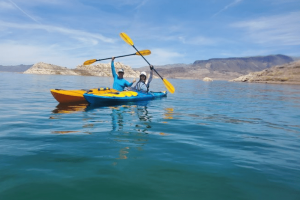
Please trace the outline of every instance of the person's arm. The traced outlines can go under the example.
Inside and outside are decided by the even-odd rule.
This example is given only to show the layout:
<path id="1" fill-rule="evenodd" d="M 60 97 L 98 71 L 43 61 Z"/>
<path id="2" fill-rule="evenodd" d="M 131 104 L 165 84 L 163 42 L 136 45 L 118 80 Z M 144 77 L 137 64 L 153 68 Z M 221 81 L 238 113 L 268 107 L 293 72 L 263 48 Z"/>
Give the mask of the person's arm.
<path id="1" fill-rule="evenodd" d="M 127 80 L 125 83 L 125 87 L 131 87 L 132 86 L 135 81 L 136 83 L 136 79 L 134 79 L 133 82 L 129 83 Z"/>
<path id="2" fill-rule="evenodd" d="M 151 80 L 152 82 L 153 74 L 153 70 L 154 72 L 152 64 L 150 67 L 151 71 L 150 72 L 150 76 L 148 80 L 147 81 L 147 82 L 146 86 L 149 87 Z"/>
<path id="3" fill-rule="evenodd" d="M 111 66 L 112 74 L 114 78 L 117 77 L 116 70 L 115 72 L 114 59 L 116 58 L 112 57 Z"/>

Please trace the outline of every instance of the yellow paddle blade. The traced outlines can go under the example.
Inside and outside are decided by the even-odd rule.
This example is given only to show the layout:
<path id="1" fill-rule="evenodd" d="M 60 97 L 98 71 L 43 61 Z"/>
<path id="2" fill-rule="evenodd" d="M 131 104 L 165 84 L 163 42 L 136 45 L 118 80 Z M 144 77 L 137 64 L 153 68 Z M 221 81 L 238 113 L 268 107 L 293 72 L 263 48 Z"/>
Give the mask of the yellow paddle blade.
<path id="1" fill-rule="evenodd" d="M 174 87 L 170 82 L 165 79 L 163 79 L 163 82 L 165 86 L 169 91 L 169 92 L 173 94 L 175 92 L 175 88 Z"/>
<path id="2" fill-rule="evenodd" d="M 83 63 L 83 65 L 89 65 L 97 61 L 95 60 L 97 59 L 91 59 L 93 60 L 88 60 Z"/>
<path id="3" fill-rule="evenodd" d="M 139 51 L 141 53 L 141 55 L 146 56 L 151 54 L 151 51 L 149 50 L 143 50 Z M 137 51 L 136 54 L 136 55 L 140 55 Z"/>
<path id="4" fill-rule="evenodd" d="M 128 44 L 132 46 L 134 45 L 134 44 L 130 37 L 125 33 L 120 33 L 120 37 Z"/>

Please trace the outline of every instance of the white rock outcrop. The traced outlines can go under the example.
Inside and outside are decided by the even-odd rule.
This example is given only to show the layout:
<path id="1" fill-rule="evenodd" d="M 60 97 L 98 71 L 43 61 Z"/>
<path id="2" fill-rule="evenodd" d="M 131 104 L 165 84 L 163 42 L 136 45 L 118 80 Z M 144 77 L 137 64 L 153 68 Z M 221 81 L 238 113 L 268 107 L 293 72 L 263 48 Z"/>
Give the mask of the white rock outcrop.
<path id="1" fill-rule="evenodd" d="M 111 64 L 109 63 L 97 63 L 99 64 L 91 65 L 81 65 L 77 66 L 75 70 L 73 71 L 77 71 L 79 73 L 80 71 L 84 72 L 88 72 L 90 75 L 95 76 L 100 76 L 111 77 L 112 75 L 111 68 Z M 140 72 L 138 71 L 133 70 L 130 66 L 126 65 L 123 64 L 119 62 L 116 62 L 114 63 L 116 72 L 117 72 L 119 71 L 117 70 L 122 68 L 124 71 L 124 77 L 135 77 L 135 78 L 139 77 Z"/>
<path id="2" fill-rule="evenodd" d="M 208 77 L 206 77 L 202 79 L 204 80 L 202 81 L 211 82 L 214 80 Z"/>
<path id="3" fill-rule="evenodd" d="M 41 62 L 34 64 L 33 66 L 24 72 L 24 74 L 40 74 L 57 75 L 77 75 L 74 71 L 65 67 L 57 66 L 58 65 L 49 64 Z"/>
<path id="4" fill-rule="evenodd" d="M 112 77 L 111 67 L 111 63 L 101 63 L 93 65 L 80 65 L 75 68 L 77 69 L 69 69 L 65 67 L 58 66 L 56 65 L 40 62 L 35 64 L 30 68 L 23 73 L 26 74 L 36 74 L 57 75 L 71 75 L 92 76 L 97 76 Z M 121 67 L 124 71 L 124 77 L 131 77 L 138 78 L 140 73 L 141 72 L 133 70 L 130 66 L 126 65 L 123 64 L 119 62 L 115 62 L 115 65 L 116 73 Z"/>

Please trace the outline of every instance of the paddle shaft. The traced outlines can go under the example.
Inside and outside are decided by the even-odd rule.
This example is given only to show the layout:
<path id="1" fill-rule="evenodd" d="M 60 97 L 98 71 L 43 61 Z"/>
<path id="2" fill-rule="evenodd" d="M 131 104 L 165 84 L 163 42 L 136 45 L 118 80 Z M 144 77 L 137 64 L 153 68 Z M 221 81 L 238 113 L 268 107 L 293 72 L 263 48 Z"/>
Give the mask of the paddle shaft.
<path id="1" fill-rule="evenodd" d="M 149 65 L 150 67 L 151 65 L 144 57 L 137 49 L 134 45 L 132 45 L 134 48 L 142 57 Z M 154 66 L 153 69 L 159 77 L 163 80 L 162 76 L 154 69 Z"/>
<path id="2" fill-rule="evenodd" d="M 113 58 L 116 58 L 117 58 L 129 56 L 136 55 L 136 53 L 132 53 L 134 54 L 122 55 L 124 56 L 117 56 Z M 98 61 L 106 60 L 111 59 L 112 59 L 112 57 L 109 58 L 99 59 L 95 60 Z M 140 53 L 140 55 L 141 55 L 141 54 Z"/>

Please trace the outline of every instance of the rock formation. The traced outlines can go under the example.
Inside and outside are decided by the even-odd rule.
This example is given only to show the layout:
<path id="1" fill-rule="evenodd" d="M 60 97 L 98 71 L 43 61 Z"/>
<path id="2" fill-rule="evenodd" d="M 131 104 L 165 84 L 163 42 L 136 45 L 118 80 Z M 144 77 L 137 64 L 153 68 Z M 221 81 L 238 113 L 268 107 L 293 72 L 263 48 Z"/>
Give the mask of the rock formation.
<path id="1" fill-rule="evenodd" d="M 286 64 L 272 67 L 268 69 L 266 69 L 262 71 L 257 72 L 253 72 L 247 75 L 238 77 L 239 78 L 237 78 L 230 81 L 239 82 L 255 82 L 276 83 L 291 83 L 300 84 L 300 61 L 297 61 Z"/>
<path id="2" fill-rule="evenodd" d="M 49 64 L 41 62 L 34 64 L 33 66 L 24 72 L 24 74 L 39 74 L 56 75 L 78 75 L 72 70 L 65 68 L 67 67 L 56 66 L 58 65 Z"/>
<path id="3" fill-rule="evenodd" d="M 206 77 L 202 80 L 208 82 L 212 82 L 214 80 L 208 77 Z"/>
<path id="4" fill-rule="evenodd" d="M 77 69 L 69 69 L 65 67 L 58 66 L 56 65 L 39 62 L 34 65 L 23 73 L 28 74 L 38 74 L 59 75 L 72 75 L 93 76 L 102 76 L 111 77 L 112 75 L 111 70 L 110 63 L 105 64 L 103 63 L 92 65 L 80 65 L 75 68 Z M 125 72 L 123 77 L 135 77 L 135 78 L 139 77 L 139 71 L 132 70 L 132 68 L 131 67 L 118 62 L 115 62 L 115 67 L 117 72 L 119 68 L 123 68 Z"/>
<path id="5" fill-rule="evenodd" d="M 262 56 L 238 58 L 220 58 L 205 60 L 200 60 L 196 61 L 192 64 L 174 64 L 159 66 L 154 66 L 159 73 L 161 75 L 166 78 L 191 79 L 202 79 L 206 77 L 209 77 L 215 80 L 229 80 L 247 74 L 251 72 L 263 70 L 271 67 L 272 66 L 288 63 L 293 61 L 293 58 L 283 55 L 271 55 L 269 56 Z M 68 69 L 64 67 L 43 63 L 37 63 L 25 72 L 23 73 L 44 74 L 78 75 L 93 76 L 112 76 L 111 73 L 110 63 L 100 63 L 92 65 L 80 65 L 75 68 L 77 69 Z M 131 67 L 115 61 L 116 72 L 119 68 L 123 68 L 125 71 L 124 77 L 132 77 L 139 78 L 139 71 L 145 71 L 149 74 L 149 66 L 145 67 L 132 69 Z M 154 76 L 155 79 L 158 76 Z"/>
<path id="6" fill-rule="evenodd" d="M 206 77 L 210 77 L 216 80 L 229 80 L 255 71 L 259 71 L 270 67 L 276 65 L 284 64 L 293 61 L 293 58 L 283 55 L 271 55 L 269 56 L 258 56 L 254 57 L 234 58 L 220 58 L 205 60 L 200 60 L 196 61 L 192 64 L 179 64 L 159 66 L 154 66 L 157 71 L 164 77 L 169 78 L 199 79 L 202 79 Z M 144 67 L 137 70 L 146 69 L 150 67 Z"/>
<path id="7" fill-rule="evenodd" d="M 109 63 L 97 63 L 99 64 L 91 65 L 78 65 L 74 71 L 80 75 L 98 76 L 102 76 L 111 77 L 112 75 L 111 68 L 111 64 Z M 117 73 L 118 69 L 124 69 L 124 77 L 135 77 L 135 78 L 139 77 L 139 71 L 137 71 L 133 70 L 130 66 L 126 65 L 123 64 L 119 62 L 116 62 L 114 63 L 115 67 Z"/>

